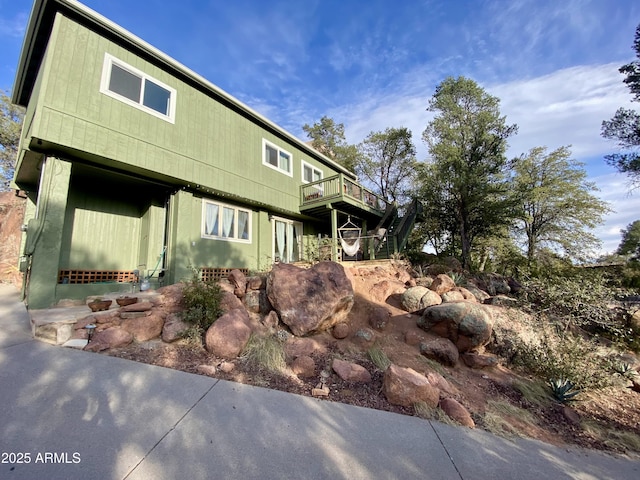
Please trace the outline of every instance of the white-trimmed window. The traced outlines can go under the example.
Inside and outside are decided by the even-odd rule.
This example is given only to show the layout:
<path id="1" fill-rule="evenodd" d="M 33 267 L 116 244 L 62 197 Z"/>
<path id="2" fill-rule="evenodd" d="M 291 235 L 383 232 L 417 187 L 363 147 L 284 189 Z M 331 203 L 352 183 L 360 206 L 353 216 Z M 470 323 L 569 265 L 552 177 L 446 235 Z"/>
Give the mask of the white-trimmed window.
<path id="1" fill-rule="evenodd" d="M 251 243 L 251 211 L 247 209 L 203 199 L 202 218 L 202 238 Z"/>
<path id="2" fill-rule="evenodd" d="M 321 180 L 323 179 L 323 171 L 306 162 L 303 159 L 302 164 L 302 183 L 309 183 Z M 319 190 L 322 190 L 322 183 L 313 186 Z"/>
<path id="3" fill-rule="evenodd" d="M 277 170 L 290 176 L 293 176 L 293 156 L 288 152 L 284 150 L 272 143 L 264 139 L 263 140 L 263 164 L 269 167 Z"/>
<path id="4" fill-rule="evenodd" d="M 106 53 L 104 60 L 100 91 L 105 94 L 174 124 L 177 91 L 137 69 Z"/>

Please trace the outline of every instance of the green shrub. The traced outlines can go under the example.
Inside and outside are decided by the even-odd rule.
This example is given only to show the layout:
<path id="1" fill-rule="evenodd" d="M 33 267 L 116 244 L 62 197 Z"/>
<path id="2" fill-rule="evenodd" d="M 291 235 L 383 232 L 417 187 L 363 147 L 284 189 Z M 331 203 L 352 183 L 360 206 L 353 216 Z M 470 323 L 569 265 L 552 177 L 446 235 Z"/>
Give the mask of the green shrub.
<path id="1" fill-rule="evenodd" d="M 573 399 L 577 395 L 582 391 L 580 389 L 576 389 L 574 384 L 570 380 L 563 378 L 553 379 L 549 381 L 553 396 L 562 403 L 565 403 Z"/>
<path id="2" fill-rule="evenodd" d="M 186 284 L 183 290 L 183 300 L 184 310 L 182 314 L 183 321 L 194 326 L 202 334 L 218 319 L 222 312 L 220 306 L 222 295 L 221 289 L 217 282 L 211 281 L 206 282 L 201 280 L 195 271 L 192 279 Z"/>
<path id="3" fill-rule="evenodd" d="M 515 354 L 512 360 L 513 365 L 523 367 L 526 371 L 544 379 L 564 379 L 569 378 L 582 388 L 602 388 L 611 384 L 611 380 L 608 375 L 604 360 L 595 353 L 595 345 L 590 341 L 568 335 L 557 337 L 544 334 L 539 344 L 527 343 L 520 341 L 515 343 Z"/>
<path id="4" fill-rule="evenodd" d="M 578 327 L 593 335 L 601 336 L 633 350 L 640 348 L 639 333 L 629 326 L 629 315 L 618 309 L 609 307 L 616 299 L 631 292 L 612 286 L 605 274 L 584 269 L 575 269 L 566 276 L 557 276 L 534 279 L 524 282 L 520 300 L 534 313 L 542 313 L 549 318 L 554 318 L 560 328 Z"/>

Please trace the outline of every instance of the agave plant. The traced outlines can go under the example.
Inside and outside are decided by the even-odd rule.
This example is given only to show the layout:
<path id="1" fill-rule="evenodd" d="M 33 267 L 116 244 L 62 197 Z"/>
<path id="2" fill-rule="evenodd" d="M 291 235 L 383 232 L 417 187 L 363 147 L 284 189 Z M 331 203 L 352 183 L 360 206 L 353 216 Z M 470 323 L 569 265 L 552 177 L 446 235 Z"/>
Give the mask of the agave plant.
<path id="1" fill-rule="evenodd" d="M 552 391 L 553 396 L 562 403 L 565 403 L 572 399 L 582 391 L 582 389 L 576 389 L 574 384 L 570 380 L 563 378 L 558 379 L 554 379 L 549 381 Z"/>

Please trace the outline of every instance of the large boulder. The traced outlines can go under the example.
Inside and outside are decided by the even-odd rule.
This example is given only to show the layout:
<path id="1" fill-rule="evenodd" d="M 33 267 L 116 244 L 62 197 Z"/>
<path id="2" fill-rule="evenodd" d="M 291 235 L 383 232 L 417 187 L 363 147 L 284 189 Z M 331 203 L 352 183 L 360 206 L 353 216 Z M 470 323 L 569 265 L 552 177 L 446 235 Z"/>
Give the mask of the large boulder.
<path id="1" fill-rule="evenodd" d="M 354 303 L 354 290 L 342 266 L 338 263 L 325 261 L 316 264 L 307 270 L 288 264 L 281 263 L 274 265 L 268 277 L 267 284 L 267 296 L 273 307 L 278 313 L 282 322 L 286 324 L 294 335 L 303 336 L 313 332 L 324 331 L 345 320 Z"/>
<path id="2" fill-rule="evenodd" d="M 402 306 L 407 312 L 416 313 L 422 312 L 425 308 L 442 303 L 441 297 L 433 291 L 423 286 L 416 286 L 407 289 L 401 296 L 401 302 Z"/>
<path id="3" fill-rule="evenodd" d="M 150 314 L 152 315 L 124 319 L 121 324 L 121 328 L 132 334 L 135 341 L 138 342 L 143 342 L 160 336 L 162 332 L 164 323 L 164 319 L 161 315 L 155 314 Z"/>
<path id="4" fill-rule="evenodd" d="M 392 364 L 385 370 L 383 382 L 383 391 L 388 401 L 392 404 L 410 407 L 419 402 L 424 402 L 432 408 L 435 408 L 439 402 L 440 393 L 438 388 L 431 384 L 427 378 L 423 375 L 410 368 L 405 368 Z"/>
<path id="5" fill-rule="evenodd" d="M 251 334 L 251 330 L 248 324 L 250 320 L 247 312 L 243 309 L 235 309 L 223 315 L 210 326 L 206 333 L 205 338 L 206 349 L 211 353 L 219 357 L 229 359 L 236 358 L 242 351 L 246 345 Z"/>
<path id="6" fill-rule="evenodd" d="M 417 322 L 418 326 L 429 332 L 451 340 L 461 353 L 486 345 L 489 341 L 492 333 L 493 319 L 489 310 L 484 305 L 468 302 L 456 302 L 454 303 L 445 303 L 428 308 Z"/>

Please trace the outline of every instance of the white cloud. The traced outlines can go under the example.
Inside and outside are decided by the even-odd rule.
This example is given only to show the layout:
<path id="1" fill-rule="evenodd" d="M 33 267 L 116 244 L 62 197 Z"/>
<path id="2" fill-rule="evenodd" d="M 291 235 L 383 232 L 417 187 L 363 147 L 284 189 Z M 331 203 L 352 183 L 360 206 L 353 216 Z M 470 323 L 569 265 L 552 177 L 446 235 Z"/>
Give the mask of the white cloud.
<path id="1" fill-rule="evenodd" d="M 565 145 L 571 145 L 573 156 L 579 159 L 604 155 L 612 150 L 614 146 L 599 135 L 602 121 L 611 118 L 618 108 L 629 103 L 631 97 L 618 72 L 619 64 L 608 64 L 592 66 L 578 66 L 560 70 L 545 76 L 488 87 L 489 92 L 501 99 L 501 112 L 506 115 L 508 123 L 516 123 L 519 127 L 519 134 L 510 140 L 509 156 L 516 156 L 536 146 L 546 146 L 552 149 Z"/>
<path id="2" fill-rule="evenodd" d="M 619 64 L 585 65 L 559 70 L 548 75 L 485 87 L 487 91 L 501 99 L 501 113 L 507 116 L 507 122 L 519 124 L 519 133 L 510 140 L 509 156 L 517 156 L 536 146 L 547 146 L 550 150 L 570 144 L 573 157 L 585 163 L 588 176 L 600 189 L 599 196 L 610 204 L 615 212 L 607 216 L 603 225 L 594 232 L 603 242 L 601 253 L 615 251 L 620 241 L 620 229 L 640 218 L 640 193 L 628 196 L 629 184 L 623 175 L 611 173 L 602 176 L 602 172 L 611 172 L 602 158 L 605 154 L 615 150 L 615 145 L 600 136 L 601 122 L 612 117 L 618 107 L 629 106 L 630 96 L 618 71 Z M 326 114 L 345 124 L 347 138 L 350 143 L 358 143 L 371 131 L 383 130 L 388 127 L 404 126 L 412 130 L 419 160 L 428 155 L 420 136 L 433 114 L 425 110 L 435 87 L 434 77 L 417 70 L 403 80 L 403 85 L 411 86 L 394 93 L 388 91 L 368 92 L 365 100 L 334 109 Z"/>

